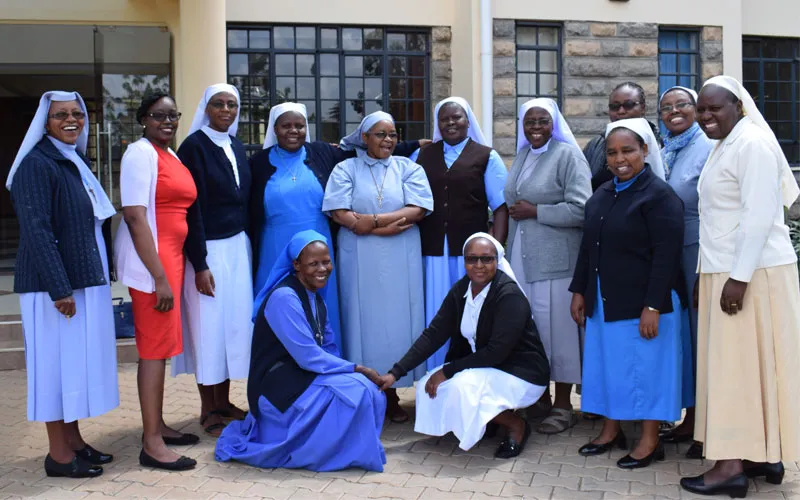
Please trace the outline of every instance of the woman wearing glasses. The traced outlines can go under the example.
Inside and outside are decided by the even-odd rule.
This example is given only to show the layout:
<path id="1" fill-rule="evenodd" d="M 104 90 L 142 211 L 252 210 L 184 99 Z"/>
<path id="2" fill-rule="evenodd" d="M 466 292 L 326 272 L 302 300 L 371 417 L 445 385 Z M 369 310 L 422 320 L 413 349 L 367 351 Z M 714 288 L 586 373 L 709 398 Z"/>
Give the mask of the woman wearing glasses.
<path id="1" fill-rule="evenodd" d="M 663 93 L 659 105 L 661 119 L 668 131 L 661 154 L 668 183 L 683 201 L 684 211 L 684 234 L 682 268 L 687 297 L 691 297 L 697 277 L 696 273 L 699 248 L 698 180 L 714 144 L 704 133 L 696 121 L 696 106 L 697 92 L 684 87 L 676 86 Z M 697 308 L 689 307 L 689 328 L 683 328 L 683 406 L 686 410 L 686 416 L 682 424 L 662 436 L 664 443 L 678 443 L 692 440 L 694 425 L 695 383 L 697 338 Z M 702 446 L 695 442 L 685 454 L 690 458 L 702 458 Z"/>
<path id="2" fill-rule="evenodd" d="M 201 400 L 200 422 L 207 434 L 218 437 L 224 425 L 224 418 L 244 419 L 245 412 L 232 404 L 229 399 L 230 380 L 247 378 L 252 336 L 251 310 L 241 305 L 253 303 L 250 241 L 245 232 L 248 223 L 247 212 L 251 175 L 243 144 L 235 137 L 238 126 L 239 92 L 229 84 L 216 84 L 207 88 L 198 106 L 187 137 L 177 151 L 177 155 L 193 176 L 197 189 L 197 200 L 188 210 L 188 233 L 185 246 L 187 258 L 183 292 L 184 324 L 184 352 L 172 361 L 172 374 L 195 373 Z"/>
<path id="3" fill-rule="evenodd" d="M 461 449 L 469 450 L 481 439 L 490 423 L 504 428 L 508 433 L 495 452 L 497 458 L 513 458 L 521 453 L 531 433 L 530 425 L 513 411 L 533 404 L 544 392 L 549 380 L 549 366 L 528 302 L 504 256 L 503 246 L 488 233 L 476 233 L 467 239 L 462 250 L 467 274 L 452 287 L 433 320 L 407 352 L 381 380 L 381 389 L 386 390 L 449 341 L 446 364 L 427 375 L 417 385 L 416 401 L 417 409 L 415 431 L 439 437 L 452 431 L 459 440 Z"/>
<path id="4" fill-rule="evenodd" d="M 585 205 L 591 194 L 590 170 L 571 131 L 553 99 L 539 98 L 524 103 L 519 110 L 517 156 L 511 168 L 505 190 L 511 216 L 510 235 L 508 246 L 511 264 L 530 302 L 532 311 L 550 363 L 551 380 L 555 382 L 555 400 L 551 403 L 549 390 L 538 404 L 529 410 L 529 417 L 546 417 L 537 428 L 537 432 L 548 434 L 563 432 L 576 424 L 577 418 L 573 412 L 570 397 L 573 384 L 581 384 L 582 331 L 572 320 L 569 309 L 571 297 L 568 287 L 574 270 L 580 244 Z"/>
<path id="5" fill-rule="evenodd" d="M 635 82 L 623 82 L 615 87 L 609 96 L 608 113 L 611 123 L 621 119 L 636 118 L 646 118 L 646 102 L 644 89 Z M 592 176 L 592 188 L 595 192 L 602 184 L 612 179 L 613 175 L 606 161 L 606 142 L 604 133 L 602 133 L 587 144 L 583 151 L 591 170 Z M 658 143 L 661 142 L 657 126 L 648 122 Z M 653 173 L 661 179 L 665 178 L 664 172 L 653 167 Z"/>
<path id="6" fill-rule="evenodd" d="M 393 117 L 385 112 L 376 112 L 365 117 L 356 131 L 342 140 L 342 149 L 355 149 L 357 156 L 338 164 L 332 172 L 326 188 L 322 208 L 339 226 L 337 263 L 339 270 L 343 327 L 344 358 L 356 364 L 385 369 L 389 368 L 398 354 L 407 350 L 425 326 L 421 242 L 417 223 L 433 209 L 432 193 L 423 167 L 406 158 L 391 156 L 398 141 Z M 400 407 L 396 390 L 387 393 L 387 415 L 394 421 L 408 420 L 408 414 Z M 415 376 L 400 380 L 401 387 L 409 387 L 425 373 L 423 367 Z"/>
<path id="7" fill-rule="evenodd" d="M 12 165 L 6 182 L 19 223 L 20 237 L 15 269 L 14 290 L 19 296 L 24 335 L 28 386 L 28 420 L 45 422 L 49 441 L 49 450 L 44 463 L 46 475 L 76 478 L 94 477 L 104 473 L 101 465 L 113 461 L 113 456 L 98 451 L 83 441 L 77 420 L 104 414 L 119 405 L 115 340 L 107 257 L 107 244 L 101 229 L 103 221 L 113 216 L 116 212 L 88 165 L 85 155 L 88 139 L 88 124 L 84 101 L 77 92 L 50 91 L 42 95 L 38 109 Z"/>
<path id="8" fill-rule="evenodd" d="M 124 220 L 120 223 L 115 244 L 115 257 L 119 281 L 129 287 L 132 299 L 137 350 L 140 358 L 137 377 L 143 424 L 143 447 L 139 458 L 141 465 L 169 470 L 186 470 L 194 467 L 197 461 L 170 451 L 166 446 L 195 444 L 200 439 L 195 435 L 182 433 L 167 426 L 163 419 L 162 411 L 166 360 L 183 352 L 181 317 L 181 294 L 184 276 L 184 245 L 188 231 L 187 210 L 198 195 L 192 175 L 170 148 L 181 116 L 173 98 L 163 93 L 156 92 L 144 98 L 137 112 L 137 118 L 144 131 L 144 137 L 127 147 L 121 163 L 120 186 Z"/>

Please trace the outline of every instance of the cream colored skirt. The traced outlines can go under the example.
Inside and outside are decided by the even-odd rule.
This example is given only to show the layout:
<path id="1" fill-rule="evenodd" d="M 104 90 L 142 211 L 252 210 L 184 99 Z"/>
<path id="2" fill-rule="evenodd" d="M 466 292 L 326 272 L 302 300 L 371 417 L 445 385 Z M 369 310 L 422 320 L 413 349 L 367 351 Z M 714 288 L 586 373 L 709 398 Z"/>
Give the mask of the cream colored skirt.
<path id="1" fill-rule="evenodd" d="M 746 459 L 759 462 L 795 461 L 800 459 L 800 288 L 796 263 L 756 270 L 747 288 L 741 311 L 731 317 L 720 309 L 720 298 L 723 287 L 729 277 L 728 273 L 700 274 L 698 332 L 696 424 L 694 438 L 703 443 L 707 459 Z"/>

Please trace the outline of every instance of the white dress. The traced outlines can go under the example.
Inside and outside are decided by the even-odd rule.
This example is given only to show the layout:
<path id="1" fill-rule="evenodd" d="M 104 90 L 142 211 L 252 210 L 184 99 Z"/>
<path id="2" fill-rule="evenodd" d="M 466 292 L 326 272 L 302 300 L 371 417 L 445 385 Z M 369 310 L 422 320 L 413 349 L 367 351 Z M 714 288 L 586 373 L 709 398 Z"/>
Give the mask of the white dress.
<path id="1" fill-rule="evenodd" d="M 495 368 L 474 368 L 461 371 L 439 385 L 435 399 L 431 399 L 425 391 L 425 386 L 429 377 L 441 368 L 441 366 L 430 371 L 417 383 L 416 396 L 416 413 L 415 432 L 441 437 L 451 431 L 460 440 L 459 447 L 464 450 L 469 450 L 482 438 L 487 424 L 503 411 L 528 407 L 537 401 L 545 391 L 545 387 L 532 384 L 515 376 Z M 491 285 L 485 287 L 477 296 L 473 298 L 470 282 L 465 295 L 466 301 L 461 323 L 461 333 L 467 340 L 475 353 L 475 336 L 480 313 Z"/>

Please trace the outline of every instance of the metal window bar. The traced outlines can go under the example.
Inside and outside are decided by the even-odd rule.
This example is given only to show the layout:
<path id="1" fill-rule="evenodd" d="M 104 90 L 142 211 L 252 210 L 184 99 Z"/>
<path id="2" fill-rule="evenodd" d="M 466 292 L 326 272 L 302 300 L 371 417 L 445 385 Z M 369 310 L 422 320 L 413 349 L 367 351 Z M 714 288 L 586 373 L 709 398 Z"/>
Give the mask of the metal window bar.
<path id="1" fill-rule="evenodd" d="M 556 97 L 555 99 L 560 107 L 562 103 L 563 95 L 563 72 L 562 61 L 563 31 L 561 23 L 534 22 L 521 21 L 516 23 L 515 38 L 516 51 L 515 52 L 515 59 L 520 50 L 534 51 L 536 54 L 535 71 L 520 71 L 517 64 L 517 81 L 519 81 L 519 75 L 536 75 L 534 93 L 521 93 L 517 89 L 517 100 L 521 97 L 527 97 L 531 98 L 540 97 L 553 97 L 549 94 L 546 95 L 542 93 L 541 84 L 541 75 L 556 75 Z M 555 52 L 555 57 L 557 68 L 555 72 L 541 70 L 541 59 L 540 54 L 543 52 Z M 536 44 L 521 44 L 518 40 L 518 32 L 520 28 L 535 28 L 536 32 Z M 550 28 L 556 30 L 556 45 L 540 44 L 539 41 L 540 28 Z"/>

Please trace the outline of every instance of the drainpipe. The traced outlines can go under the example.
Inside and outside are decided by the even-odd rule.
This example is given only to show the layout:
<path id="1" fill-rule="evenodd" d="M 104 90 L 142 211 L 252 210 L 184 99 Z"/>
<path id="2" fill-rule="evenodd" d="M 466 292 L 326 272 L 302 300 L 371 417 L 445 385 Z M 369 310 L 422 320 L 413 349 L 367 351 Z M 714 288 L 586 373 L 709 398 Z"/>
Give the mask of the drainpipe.
<path id="1" fill-rule="evenodd" d="M 480 28 L 481 50 L 481 98 L 482 130 L 490 146 L 493 142 L 493 26 L 492 10 L 491 0 L 480 0 Z"/>

